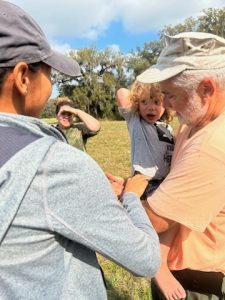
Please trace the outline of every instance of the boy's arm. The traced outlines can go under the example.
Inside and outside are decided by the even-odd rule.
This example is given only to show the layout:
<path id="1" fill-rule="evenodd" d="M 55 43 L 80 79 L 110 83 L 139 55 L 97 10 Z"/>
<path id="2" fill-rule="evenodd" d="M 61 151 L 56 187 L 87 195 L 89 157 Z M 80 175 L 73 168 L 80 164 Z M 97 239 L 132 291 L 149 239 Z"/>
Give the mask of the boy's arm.
<path id="1" fill-rule="evenodd" d="M 101 126 L 100 127 L 100 122 L 95 118 L 89 114 L 83 111 L 78 109 L 74 109 L 75 113 L 75 117 L 76 116 L 84 123 L 88 130 L 92 131 L 93 132 L 97 132 L 99 131 Z"/>
<path id="2" fill-rule="evenodd" d="M 84 123 L 88 130 L 94 132 L 98 132 L 100 129 L 100 122 L 95 118 L 89 114 L 79 109 L 76 109 L 67 105 L 63 105 L 65 106 L 62 106 L 59 113 L 63 112 L 63 111 L 72 113 L 73 115 L 77 117 Z"/>
<path id="3" fill-rule="evenodd" d="M 116 99 L 118 107 L 125 108 L 130 108 L 131 106 L 130 95 L 130 91 L 128 89 L 124 88 L 120 88 L 117 92 L 116 95 Z"/>

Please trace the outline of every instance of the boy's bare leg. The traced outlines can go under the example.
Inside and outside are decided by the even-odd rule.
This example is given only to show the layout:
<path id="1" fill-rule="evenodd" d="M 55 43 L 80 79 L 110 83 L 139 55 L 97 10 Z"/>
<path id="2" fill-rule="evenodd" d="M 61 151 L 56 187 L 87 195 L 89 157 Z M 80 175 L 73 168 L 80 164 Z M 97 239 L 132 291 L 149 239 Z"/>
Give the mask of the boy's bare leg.
<path id="1" fill-rule="evenodd" d="M 155 281 L 167 300 L 171 300 L 182 299 L 186 297 L 186 293 L 184 289 L 181 285 L 172 274 L 169 269 L 167 263 L 167 259 L 170 248 L 170 246 L 172 242 L 173 241 L 178 229 L 178 226 L 173 226 L 175 227 L 171 229 L 164 233 L 160 234 L 161 256 L 161 264 L 160 268 L 158 272 L 154 278 Z"/>

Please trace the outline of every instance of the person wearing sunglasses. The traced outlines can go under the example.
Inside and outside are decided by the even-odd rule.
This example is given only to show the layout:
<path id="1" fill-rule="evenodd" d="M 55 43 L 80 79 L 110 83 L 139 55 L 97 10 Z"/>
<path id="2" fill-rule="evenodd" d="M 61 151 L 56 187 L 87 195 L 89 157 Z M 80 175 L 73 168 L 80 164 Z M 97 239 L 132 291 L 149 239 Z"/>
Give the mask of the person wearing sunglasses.
<path id="1" fill-rule="evenodd" d="M 56 116 L 58 123 L 55 127 L 58 129 L 64 134 L 69 144 L 83 151 L 86 151 L 86 147 L 87 139 L 96 135 L 100 130 L 100 122 L 95 118 L 89 114 L 79 109 L 73 107 L 73 103 L 67 98 L 63 98 L 56 104 Z M 75 122 L 77 118 L 80 122 Z"/>

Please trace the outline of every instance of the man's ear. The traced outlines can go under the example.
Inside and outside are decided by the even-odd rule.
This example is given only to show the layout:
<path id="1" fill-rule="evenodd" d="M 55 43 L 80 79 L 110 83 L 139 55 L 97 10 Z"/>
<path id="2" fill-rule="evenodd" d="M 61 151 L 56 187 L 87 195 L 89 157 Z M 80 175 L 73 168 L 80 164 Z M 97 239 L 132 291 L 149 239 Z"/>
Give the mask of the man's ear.
<path id="1" fill-rule="evenodd" d="M 21 95 L 25 97 L 27 94 L 30 81 L 29 76 L 29 68 L 26 62 L 18 62 L 14 68 L 13 72 L 15 85 L 18 91 Z"/>
<path id="2" fill-rule="evenodd" d="M 212 97 L 216 89 L 216 85 L 214 80 L 212 78 L 206 77 L 200 83 L 198 88 L 198 92 L 200 96 L 202 99 L 203 101 L 204 99 L 206 100 L 210 97 Z"/>

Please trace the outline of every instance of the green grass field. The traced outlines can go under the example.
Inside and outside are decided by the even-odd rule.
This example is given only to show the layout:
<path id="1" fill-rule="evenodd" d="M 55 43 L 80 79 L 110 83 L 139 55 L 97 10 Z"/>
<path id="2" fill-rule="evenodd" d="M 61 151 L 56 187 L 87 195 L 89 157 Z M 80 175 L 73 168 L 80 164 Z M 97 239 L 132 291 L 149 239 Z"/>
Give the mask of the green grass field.
<path id="1" fill-rule="evenodd" d="M 129 137 L 125 121 L 101 121 L 101 130 L 99 134 L 89 139 L 87 145 L 87 153 L 94 158 L 103 170 L 119 176 L 126 177 L 130 176 L 130 144 Z M 114 263 L 104 258 L 99 255 L 98 258 L 105 275 L 108 289 L 108 296 L 109 300 L 151 300 L 151 292 L 149 288 L 149 283 L 148 279 L 135 277 L 125 270 Z M 172 124 L 172 125 L 175 130 L 178 124 L 176 118 Z M 46 121 L 51 124 L 55 122 L 55 119 L 50 119 Z"/>

